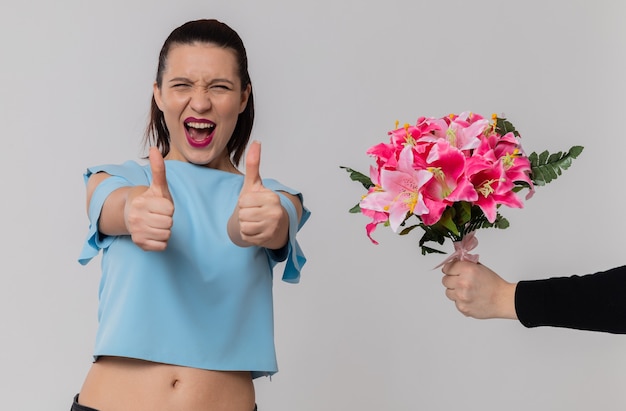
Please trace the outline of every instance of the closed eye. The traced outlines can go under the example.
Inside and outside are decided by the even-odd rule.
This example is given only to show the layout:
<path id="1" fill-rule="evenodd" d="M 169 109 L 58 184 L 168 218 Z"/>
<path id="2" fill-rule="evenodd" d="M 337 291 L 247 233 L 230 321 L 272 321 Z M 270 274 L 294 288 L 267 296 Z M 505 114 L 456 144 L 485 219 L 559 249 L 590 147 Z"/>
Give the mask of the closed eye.
<path id="1" fill-rule="evenodd" d="M 182 88 L 191 87 L 193 83 L 190 79 L 183 77 L 177 77 L 175 78 L 169 79 L 168 83 L 171 88 Z"/>
<path id="2" fill-rule="evenodd" d="M 212 89 L 221 90 L 230 90 L 233 88 L 229 85 L 225 84 L 216 84 L 211 86 Z"/>

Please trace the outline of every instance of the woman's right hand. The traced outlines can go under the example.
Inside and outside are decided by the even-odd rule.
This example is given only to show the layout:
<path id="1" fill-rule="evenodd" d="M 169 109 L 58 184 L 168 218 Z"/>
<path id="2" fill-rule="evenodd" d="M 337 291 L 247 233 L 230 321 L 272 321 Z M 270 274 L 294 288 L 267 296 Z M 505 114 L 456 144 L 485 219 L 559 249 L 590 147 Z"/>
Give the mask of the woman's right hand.
<path id="1" fill-rule="evenodd" d="M 146 251 L 162 251 L 166 249 L 171 233 L 173 222 L 174 204 L 168 187 L 164 160 L 160 152 L 156 147 L 151 147 L 149 155 L 150 165 L 152 173 L 152 181 L 150 186 L 138 186 L 132 187 L 128 190 L 124 207 L 124 223 L 134 243 Z"/>

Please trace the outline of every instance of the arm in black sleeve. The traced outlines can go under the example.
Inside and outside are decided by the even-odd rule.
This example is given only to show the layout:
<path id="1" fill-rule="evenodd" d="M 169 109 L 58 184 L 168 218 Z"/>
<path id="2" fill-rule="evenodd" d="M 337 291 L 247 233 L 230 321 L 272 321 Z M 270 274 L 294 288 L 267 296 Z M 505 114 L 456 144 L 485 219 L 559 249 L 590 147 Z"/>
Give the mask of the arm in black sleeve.
<path id="1" fill-rule="evenodd" d="M 522 281 L 517 284 L 515 296 L 515 306 L 518 318 L 525 327 L 551 326 L 612 333 L 626 334 L 626 265 L 606 271 L 582 276 L 561 277 L 530 281 Z"/>

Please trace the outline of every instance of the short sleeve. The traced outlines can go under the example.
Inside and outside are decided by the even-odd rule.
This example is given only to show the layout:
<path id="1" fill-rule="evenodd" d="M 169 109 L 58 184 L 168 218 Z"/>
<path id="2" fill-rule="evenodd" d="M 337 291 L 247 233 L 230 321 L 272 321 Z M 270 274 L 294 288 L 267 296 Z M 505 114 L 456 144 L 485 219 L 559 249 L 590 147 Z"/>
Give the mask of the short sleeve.
<path id="1" fill-rule="evenodd" d="M 298 283 L 300 279 L 300 273 L 302 268 L 306 262 L 306 258 L 295 236 L 309 218 L 311 213 L 304 205 L 303 197 L 301 193 L 282 185 L 274 180 L 263 180 L 265 186 L 278 192 L 281 204 L 286 211 L 289 217 L 289 236 L 287 245 L 280 250 L 268 250 L 268 254 L 273 266 L 280 262 L 285 261 L 284 270 L 282 276 L 283 281 L 291 283 Z M 280 190 L 299 197 L 302 203 L 302 214 L 300 220 L 298 221 L 296 208 L 289 198 L 280 192 Z"/>
<path id="2" fill-rule="evenodd" d="M 88 211 L 89 225 L 87 236 L 80 254 L 78 260 L 80 264 L 85 265 L 101 251 L 99 250 L 106 249 L 116 237 L 107 236 L 99 232 L 98 227 L 98 221 L 105 201 L 112 192 L 122 187 L 144 184 L 149 184 L 148 178 L 140 165 L 134 162 L 128 162 L 123 165 L 108 165 L 88 168 L 84 175 L 84 181 L 86 185 L 90 175 L 100 172 L 105 172 L 111 175 L 100 183 L 94 191 L 91 198 Z"/>

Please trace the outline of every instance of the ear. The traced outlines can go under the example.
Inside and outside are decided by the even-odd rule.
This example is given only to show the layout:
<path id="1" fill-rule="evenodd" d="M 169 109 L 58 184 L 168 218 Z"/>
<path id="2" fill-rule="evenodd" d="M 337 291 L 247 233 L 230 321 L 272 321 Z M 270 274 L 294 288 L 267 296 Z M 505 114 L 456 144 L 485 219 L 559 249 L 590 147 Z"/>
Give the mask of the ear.
<path id="1" fill-rule="evenodd" d="M 158 107 L 163 112 L 161 94 L 161 90 L 158 86 L 157 82 L 154 82 L 153 87 L 153 95 L 156 103 Z"/>
<path id="2" fill-rule="evenodd" d="M 241 100 L 239 113 L 241 113 L 245 110 L 251 91 L 251 85 L 252 84 L 248 83 L 245 89 L 242 91 L 241 96 Z"/>

